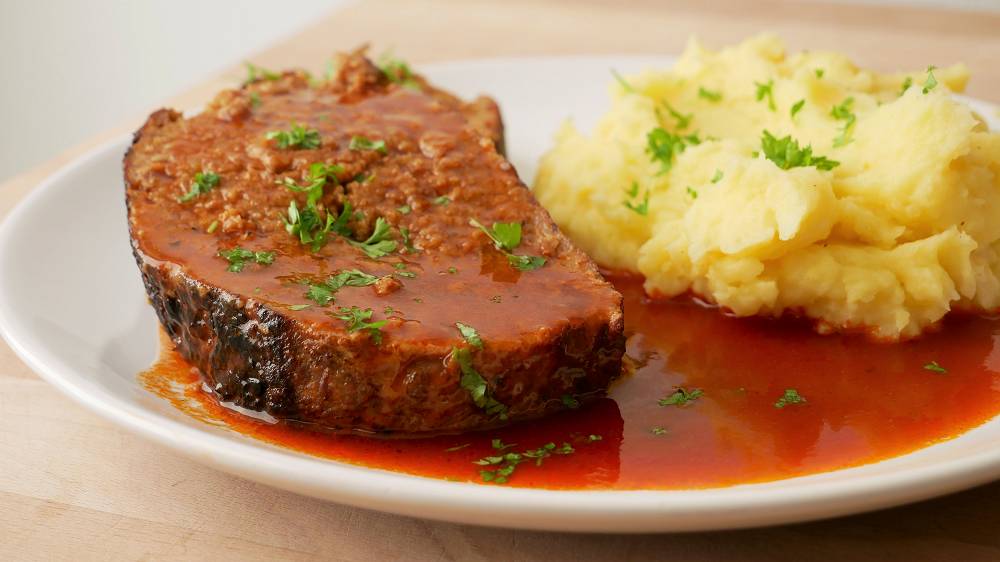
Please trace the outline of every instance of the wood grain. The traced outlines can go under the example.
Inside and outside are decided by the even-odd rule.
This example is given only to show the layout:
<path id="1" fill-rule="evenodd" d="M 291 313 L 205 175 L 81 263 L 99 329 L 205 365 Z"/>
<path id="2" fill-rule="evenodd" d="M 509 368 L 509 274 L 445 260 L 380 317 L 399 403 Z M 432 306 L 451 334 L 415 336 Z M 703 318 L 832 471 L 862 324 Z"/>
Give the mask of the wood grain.
<path id="1" fill-rule="evenodd" d="M 497 530 L 423 521 L 339 506 L 269 488 L 202 467 L 125 432 L 84 410 L 35 376 L 6 345 L 0 344 L 0 543 L 0 557 L 9 560 L 198 560 L 546 560 L 600 561 L 614 559 L 736 560 L 1000 560 L 1000 483 L 913 506 L 825 522 L 737 532 L 650 536 L 578 535 Z M 593 0 L 545 3 L 532 0 L 447 2 L 387 0 L 353 5 L 249 59 L 268 67 L 296 66 L 319 70 L 330 53 L 371 41 L 376 51 L 389 47 L 414 62 L 493 56 L 571 53 L 677 53 L 691 33 L 718 46 L 767 29 L 787 38 L 791 48 L 837 48 L 864 65 L 884 70 L 965 61 L 974 72 L 969 94 L 1000 103 L 1000 16 L 993 14 L 807 3 L 678 1 L 674 2 Z M 140 116 L 0 185 L 0 218 L 44 177 L 100 142 L 137 127 Z M 164 104 L 185 109 L 197 108 L 215 91 L 238 81 L 243 71 L 235 67 Z"/>

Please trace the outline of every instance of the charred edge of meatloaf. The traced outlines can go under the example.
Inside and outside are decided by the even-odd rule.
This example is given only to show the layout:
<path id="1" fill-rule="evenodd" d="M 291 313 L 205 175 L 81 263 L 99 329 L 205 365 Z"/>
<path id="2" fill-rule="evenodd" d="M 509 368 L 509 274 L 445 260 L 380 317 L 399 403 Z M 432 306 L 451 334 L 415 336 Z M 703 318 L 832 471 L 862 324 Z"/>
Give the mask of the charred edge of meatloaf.
<path id="1" fill-rule="evenodd" d="M 310 333 L 300 324 L 254 299 L 242 298 L 190 278 L 177 267 L 145 259 L 139 248 L 132 246 L 148 296 L 161 323 L 180 354 L 200 370 L 203 381 L 219 401 L 327 431 L 398 432 L 405 435 L 457 432 L 501 426 L 513 421 L 532 419 L 563 409 L 562 397 L 570 394 L 585 403 L 601 395 L 610 382 L 618 376 L 625 343 L 620 318 L 571 326 L 526 344 L 519 351 L 499 353 L 493 368 L 481 367 L 495 397 L 509 407 L 507 420 L 488 416 L 470 400 L 468 391 L 460 386 L 461 375 L 455 362 L 440 354 L 420 354 L 419 349 L 392 369 L 377 361 L 394 361 L 391 354 L 364 355 L 372 347 L 363 339 L 340 335 Z M 396 396 L 387 397 L 385 391 L 406 378 L 413 382 Z M 335 399 L 325 394 L 331 387 L 337 394 Z"/>

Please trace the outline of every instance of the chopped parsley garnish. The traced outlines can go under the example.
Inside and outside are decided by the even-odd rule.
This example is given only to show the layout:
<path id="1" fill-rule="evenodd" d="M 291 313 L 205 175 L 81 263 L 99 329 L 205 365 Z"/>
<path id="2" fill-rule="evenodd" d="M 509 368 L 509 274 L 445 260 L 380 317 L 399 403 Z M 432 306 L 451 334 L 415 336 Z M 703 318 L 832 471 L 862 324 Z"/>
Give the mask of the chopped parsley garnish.
<path id="1" fill-rule="evenodd" d="M 456 322 L 456 326 L 459 331 L 466 342 L 475 347 L 481 349 L 483 348 L 483 342 L 476 329 L 460 322 Z"/>
<path id="2" fill-rule="evenodd" d="M 721 101 L 722 97 L 721 92 L 709 90 L 703 87 L 699 87 L 698 94 L 699 97 L 707 100 L 713 102 L 717 102 Z"/>
<path id="3" fill-rule="evenodd" d="M 338 181 L 337 174 L 343 171 L 342 167 L 336 164 L 328 165 L 321 163 L 313 163 L 309 169 L 309 183 L 300 186 L 290 178 L 279 179 L 278 183 L 295 192 L 307 194 L 306 207 L 300 211 L 295 200 L 290 201 L 286 217 L 282 217 L 287 233 L 299 237 L 301 244 L 310 244 L 313 252 L 318 251 L 325 243 L 330 232 L 346 236 L 350 235 L 350 230 L 347 225 L 352 216 L 350 201 L 346 201 L 340 216 L 335 216 L 327 210 L 325 220 L 321 218 L 317 205 L 323 194 L 323 188 L 328 180 Z"/>
<path id="4" fill-rule="evenodd" d="M 697 199 L 699 193 L 690 186 L 687 186 L 686 189 L 687 194 L 693 199 Z"/>
<path id="5" fill-rule="evenodd" d="M 803 404 L 807 402 L 805 398 L 798 393 L 795 389 L 786 389 L 782 397 L 781 397 L 775 402 L 774 407 L 780 409 L 790 405 Z"/>
<path id="6" fill-rule="evenodd" d="M 717 169 L 714 174 L 710 181 L 713 184 L 717 183 L 723 179 L 724 175 L 721 169 Z"/>
<path id="7" fill-rule="evenodd" d="M 625 91 L 629 93 L 636 93 L 635 88 L 628 83 L 615 69 L 611 69 L 610 72 L 621 87 Z"/>
<path id="8" fill-rule="evenodd" d="M 764 156 L 773 162 L 780 168 L 786 170 L 796 167 L 804 167 L 813 166 L 820 170 L 830 171 L 840 163 L 821 156 L 813 156 L 811 145 L 801 149 L 798 142 L 789 136 L 778 139 L 765 129 L 761 143 Z"/>
<path id="9" fill-rule="evenodd" d="M 396 250 L 397 245 L 396 241 L 392 239 L 390 225 L 384 218 L 378 217 L 373 232 L 365 241 L 361 242 L 348 239 L 348 242 L 353 246 L 360 249 L 369 257 L 375 259 L 385 256 Z"/>
<path id="10" fill-rule="evenodd" d="M 214 233 L 217 229 L 219 225 L 219 221 L 217 220 L 213 220 L 210 224 L 206 230 L 206 232 L 210 234 Z"/>
<path id="11" fill-rule="evenodd" d="M 386 52 L 379 56 L 377 66 L 391 83 L 395 83 L 410 89 L 419 89 L 419 84 L 415 79 L 409 65 L 401 59 L 392 56 L 391 52 Z"/>
<path id="12" fill-rule="evenodd" d="M 561 395 L 561 401 L 564 406 L 569 409 L 576 409 L 580 407 L 580 403 L 574 396 L 567 394 Z"/>
<path id="13" fill-rule="evenodd" d="M 587 436 L 587 441 L 591 443 L 601 441 L 603 440 L 603 436 L 591 434 Z"/>
<path id="14" fill-rule="evenodd" d="M 902 84 L 900 89 L 899 96 L 901 96 L 912 86 L 913 82 L 913 78 L 908 76 L 904 80 Z"/>
<path id="15" fill-rule="evenodd" d="M 335 293 L 343 287 L 356 287 L 369 286 L 377 282 L 378 277 L 368 274 L 357 269 L 345 270 L 329 277 L 321 283 L 306 283 L 309 287 L 305 297 L 312 300 L 321 306 L 326 306 L 335 300 Z"/>
<path id="16" fill-rule="evenodd" d="M 255 65 L 249 62 L 244 62 L 247 70 L 247 77 L 244 83 L 250 83 L 255 81 L 258 79 L 262 79 L 270 81 L 274 81 L 281 78 L 281 74 Z"/>
<path id="17" fill-rule="evenodd" d="M 935 361 L 931 361 L 923 366 L 923 369 L 929 371 L 939 374 L 947 374 L 948 370 L 940 365 Z"/>
<path id="18" fill-rule="evenodd" d="M 387 323 L 386 319 L 374 322 L 370 322 L 373 313 L 372 309 L 361 309 L 355 306 L 348 308 L 343 307 L 338 310 L 338 314 L 333 314 L 334 317 L 343 321 L 347 324 L 347 332 L 351 333 L 362 330 L 367 331 L 370 338 L 376 345 L 380 345 L 382 341 L 382 333 L 380 329 Z"/>
<path id="19" fill-rule="evenodd" d="M 307 304 L 294 304 L 296 305 L 292 305 L 288 306 L 289 309 L 295 311 L 299 311 L 310 308 L 313 305 Z"/>
<path id="20" fill-rule="evenodd" d="M 386 154 L 387 150 L 386 145 L 384 140 L 372 140 L 362 136 L 352 136 L 349 143 L 349 149 L 357 151 L 376 151 L 382 154 Z"/>
<path id="21" fill-rule="evenodd" d="M 406 270 L 406 263 L 398 263 L 394 264 L 394 268 L 398 271 L 394 272 L 397 276 L 405 278 L 413 278 L 417 277 L 417 273 Z"/>
<path id="22" fill-rule="evenodd" d="M 661 406 L 683 406 L 698 399 L 705 393 L 700 389 L 693 389 L 689 391 L 681 387 L 677 387 L 673 393 L 667 397 L 659 400 L 658 403 Z"/>
<path id="23" fill-rule="evenodd" d="M 491 416 L 495 415 L 501 420 L 507 420 L 507 406 L 495 399 L 492 395 L 485 379 L 472 366 L 471 352 L 465 348 L 452 348 L 452 357 L 459 366 L 461 373 L 460 384 L 462 388 L 468 392 L 475 405 Z"/>
<path id="24" fill-rule="evenodd" d="M 763 101 L 766 97 L 768 108 L 772 111 L 776 111 L 776 106 L 773 92 L 774 80 L 770 79 L 767 83 L 754 82 L 756 89 L 755 97 L 758 102 Z"/>
<path id="25" fill-rule="evenodd" d="M 458 269 L 456 267 L 452 266 L 448 268 L 447 271 L 450 274 L 456 274 L 458 273 Z"/>
<path id="26" fill-rule="evenodd" d="M 639 190 L 638 182 L 633 181 L 631 188 L 625 191 L 626 193 L 631 200 L 627 199 L 623 201 L 625 207 L 640 215 L 644 216 L 648 215 L 648 211 L 650 192 L 647 190 L 643 199 L 640 203 L 637 199 Z"/>
<path id="27" fill-rule="evenodd" d="M 453 452 L 466 448 L 470 446 L 470 443 L 466 443 L 464 444 L 458 445 L 448 448 L 443 451 L 447 452 Z"/>
<path id="28" fill-rule="evenodd" d="M 825 74 L 825 70 L 821 68 L 818 68 L 814 70 L 814 71 L 816 78 L 820 79 L 823 78 L 824 74 Z"/>
<path id="29" fill-rule="evenodd" d="M 323 189 L 329 178 L 335 183 L 338 183 L 338 174 L 343 172 L 343 168 L 339 165 L 335 164 L 329 165 L 322 163 L 312 163 L 309 168 L 308 184 L 300 185 L 293 179 L 288 177 L 280 179 L 277 183 L 296 193 L 307 193 L 307 207 L 315 207 L 316 203 L 320 200 L 323 194 Z"/>
<path id="30" fill-rule="evenodd" d="M 939 84 L 932 71 L 937 68 L 934 66 L 929 66 L 927 69 L 927 77 L 922 87 L 922 93 L 926 94 Z"/>
<path id="31" fill-rule="evenodd" d="M 228 271 L 233 272 L 241 272 L 247 263 L 256 263 L 260 265 L 269 265 L 273 263 L 275 256 L 275 252 L 271 251 L 256 251 L 248 250 L 240 247 L 236 247 L 229 250 L 222 250 L 217 253 L 229 262 Z"/>
<path id="32" fill-rule="evenodd" d="M 412 243 L 411 234 L 410 230 L 406 227 L 399 227 L 399 229 L 402 240 L 403 245 L 407 253 L 415 253 L 419 251 Z"/>
<path id="33" fill-rule="evenodd" d="M 447 196 L 442 195 L 435 198 L 431 201 L 434 205 L 443 206 L 450 204 L 452 200 Z"/>
<path id="34" fill-rule="evenodd" d="M 485 482 L 492 482 L 496 484 L 505 484 L 516 470 L 517 465 L 534 459 L 536 466 L 542 466 L 544 459 L 556 455 L 568 455 L 574 453 L 575 449 L 568 443 L 563 443 L 561 447 L 557 447 L 552 441 L 536 449 L 525 450 L 520 453 L 503 451 L 510 446 L 498 447 L 499 441 L 495 439 L 493 445 L 499 454 L 485 457 L 473 462 L 475 465 L 496 468 L 480 470 L 480 477 Z"/>
<path id="35" fill-rule="evenodd" d="M 856 122 L 856 116 L 851 109 L 854 101 L 854 97 L 848 97 L 840 104 L 833 107 L 830 114 L 834 119 L 845 121 L 840 134 L 835 139 L 833 143 L 833 147 L 839 147 L 848 144 Z"/>
<path id="36" fill-rule="evenodd" d="M 679 131 L 687 128 L 694 116 L 693 114 L 683 114 L 678 111 L 667 102 L 663 100 L 662 104 L 670 115 L 676 122 L 675 129 Z"/>
<path id="37" fill-rule="evenodd" d="M 496 249 L 504 253 L 512 266 L 523 271 L 529 271 L 540 268 L 546 263 L 546 259 L 538 256 L 516 255 L 511 252 L 521 243 L 522 228 L 520 223 L 515 222 L 509 223 L 493 223 L 492 228 L 488 228 L 475 219 L 470 219 L 469 224 L 484 232 L 492 241 Z"/>
<path id="38" fill-rule="evenodd" d="M 650 432 L 654 435 L 659 436 L 661 436 L 667 433 L 666 429 L 662 427 L 657 426 L 655 427 L 650 428 Z"/>
<path id="39" fill-rule="evenodd" d="M 259 93 L 254 91 L 255 92 L 250 92 L 249 96 L 250 102 L 251 107 L 254 108 L 259 107 L 261 103 L 261 99 Z"/>
<path id="40" fill-rule="evenodd" d="M 397 211 L 404 215 L 408 214 L 412 211 L 412 207 L 409 205 L 404 205 L 397 207 Z"/>
<path id="41" fill-rule="evenodd" d="M 790 111 L 790 116 L 793 120 L 797 113 L 804 107 L 806 99 L 802 99 L 797 102 L 791 106 Z"/>
<path id="42" fill-rule="evenodd" d="M 303 126 L 292 121 L 288 130 L 268 131 L 264 137 L 269 140 L 276 140 L 277 148 L 284 149 L 288 148 L 305 149 L 315 149 L 321 147 L 321 137 L 319 132 L 314 129 L 308 129 Z"/>
<path id="43" fill-rule="evenodd" d="M 653 162 L 660 162 L 661 166 L 660 174 L 668 172 L 671 168 L 675 157 L 681 153 L 689 146 L 697 145 L 701 142 L 696 134 L 683 136 L 670 133 L 658 126 L 647 134 L 647 146 L 646 150 Z"/>
<path id="44" fill-rule="evenodd" d="M 207 193 L 220 184 L 220 176 L 212 172 L 206 172 L 202 171 L 195 174 L 194 181 L 185 195 L 177 198 L 177 202 L 185 203 L 199 196 Z"/>
<path id="45" fill-rule="evenodd" d="M 507 254 L 507 258 L 510 265 L 521 271 L 532 271 L 543 267 L 546 262 L 545 258 L 539 256 L 521 255 Z"/>

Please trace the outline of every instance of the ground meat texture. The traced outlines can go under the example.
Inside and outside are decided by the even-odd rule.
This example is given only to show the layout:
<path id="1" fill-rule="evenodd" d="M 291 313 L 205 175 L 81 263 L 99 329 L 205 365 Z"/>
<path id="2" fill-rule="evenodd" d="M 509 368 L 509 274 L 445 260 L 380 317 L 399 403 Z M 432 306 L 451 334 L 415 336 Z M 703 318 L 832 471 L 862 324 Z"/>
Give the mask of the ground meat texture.
<path id="1" fill-rule="evenodd" d="M 146 290 L 163 326 L 182 355 L 194 364 L 219 400 L 319 429 L 415 435 L 492 427 L 557 411 L 576 400 L 585 402 L 601 394 L 620 372 L 624 346 L 621 296 L 601 277 L 594 264 L 562 235 L 500 152 L 502 128 L 498 106 L 486 97 L 466 103 L 416 77 L 404 84 L 393 82 L 359 53 L 341 56 L 338 72 L 326 83 L 312 85 L 305 73 L 293 71 L 220 93 L 204 112 L 188 119 L 172 110 L 157 110 L 137 133 L 123 165 L 131 242 Z M 343 233 L 332 233 L 316 252 L 285 229 L 290 201 L 305 210 L 308 196 L 280 185 L 287 177 L 305 186 L 313 163 L 340 166 L 315 204 L 321 216 L 337 217 L 349 203 L 353 211 Z M 514 253 L 545 257 L 545 266 L 529 272 L 516 269 L 470 219 L 483 223 L 516 222 L 522 224 L 522 240 Z M 309 287 L 347 269 L 376 277 L 375 282 L 336 289 L 327 304 L 306 297 Z M 501 414 L 475 403 L 453 350 L 465 348 L 489 395 L 504 406 Z M 292 122 L 320 135 L 319 147 L 282 149 L 267 132 L 291 129 Z M 375 231 L 379 217 L 388 222 L 396 247 L 387 256 L 369 257 L 357 246 Z M 274 254 L 270 264 L 247 261 L 239 273 L 218 252 L 236 247 Z M 217 173 L 218 184 L 187 202 L 178 200 L 191 189 L 197 173 Z M 467 343 L 455 325 L 460 322 L 477 329 L 483 348 Z M 352 136 L 385 143 L 385 150 L 351 150 Z M 352 323 L 350 310 L 370 315 Z"/>

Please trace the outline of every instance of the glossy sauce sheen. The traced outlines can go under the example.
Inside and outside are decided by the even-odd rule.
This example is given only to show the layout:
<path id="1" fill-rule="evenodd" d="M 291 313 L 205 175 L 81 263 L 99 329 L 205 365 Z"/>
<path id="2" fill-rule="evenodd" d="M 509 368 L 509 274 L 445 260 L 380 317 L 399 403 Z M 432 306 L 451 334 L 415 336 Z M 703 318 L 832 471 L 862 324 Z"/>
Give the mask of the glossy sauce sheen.
<path id="1" fill-rule="evenodd" d="M 278 445 L 320 457 L 423 476 L 480 483 L 478 459 L 493 454 L 492 438 L 519 444 L 510 451 L 534 448 L 549 442 L 572 445 L 576 453 L 546 458 L 540 467 L 529 461 L 519 465 L 506 486 L 564 489 L 658 489 L 703 488 L 780 479 L 865 464 L 912 451 L 959 434 L 981 424 L 1000 412 L 1000 320 L 955 315 L 947 320 L 939 333 L 901 344 L 873 343 L 859 336 L 820 336 L 797 322 L 728 318 L 716 311 L 681 301 L 651 302 L 644 297 L 640 280 L 617 276 L 613 283 L 624 294 L 628 352 L 637 369 L 611 389 L 610 397 L 582 409 L 496 431 L 411 440 L 321 434 L 281 424 L 271 424 L 230 411 L 202 392 L 198 375 L 172 351 L 165 352 L 158 365 L 140 376 L 147 387 L 193 414 L 192 400 L 205 409 L 196 415 L 205 420 L 220 420 L 236 431 Z M 702 397 L 684 406 L 660 406 L 657 399 L 669 396 L 677 386 L 704 391 Z M 797 390 L 807 403 L 777 408 L 775 403 L 789 387 Z M 924 368 L 932 360 L 948 370 L 944 375 Z M 171 390 L 170 382 L 184 383 L 183 395 Z"/>

